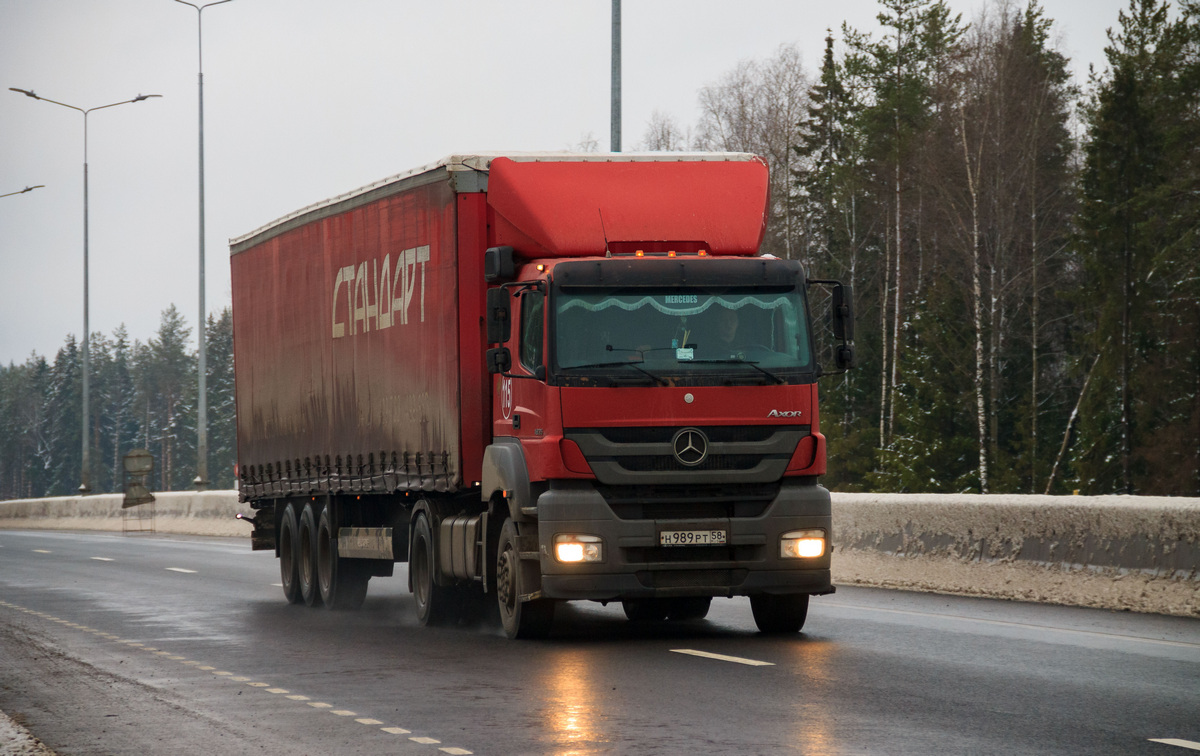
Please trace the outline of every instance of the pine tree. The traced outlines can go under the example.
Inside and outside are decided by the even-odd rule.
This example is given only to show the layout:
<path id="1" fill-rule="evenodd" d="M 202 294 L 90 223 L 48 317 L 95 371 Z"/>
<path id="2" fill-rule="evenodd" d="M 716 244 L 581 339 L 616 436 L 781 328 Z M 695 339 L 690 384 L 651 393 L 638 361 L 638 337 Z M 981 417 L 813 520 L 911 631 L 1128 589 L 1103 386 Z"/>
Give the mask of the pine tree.
<path id="1" fill-rule="evenodd" d="M 1092 491 L 1196 493 L 1200 476 L 1197 396 L 1199 308 L 1196 288 L 1195 224 L 1200 94 L 1197 77 L 1197 6 L 1185 1 L 1183 17 L 1170 21 L 1167 5 L 1156 0 L 1131 0 L 1128 11 L 1119 14 L 1119 29 L 1110 31 L 1107 72 L 1096 80 L 1087 112 L 1089 131 L 1085 155 L 1078 243 L 1087 276 L 1075 299 L 1091 319 L 1086 344 L 1100 359 L 1090 392 L 1082 406 L 1080 428 L 1072 456 L 1079 487 Z"/>

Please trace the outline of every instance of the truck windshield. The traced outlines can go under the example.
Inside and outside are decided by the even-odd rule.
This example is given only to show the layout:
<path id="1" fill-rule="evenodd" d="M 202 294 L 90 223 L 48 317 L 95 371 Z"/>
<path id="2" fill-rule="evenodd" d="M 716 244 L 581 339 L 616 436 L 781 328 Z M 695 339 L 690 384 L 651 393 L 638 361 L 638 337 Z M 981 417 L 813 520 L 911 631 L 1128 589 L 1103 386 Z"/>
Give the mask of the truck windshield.
<path id="1" fill-rule="evenodd" d="M 590 385 L 599 377 L 623 376 L 634 379 L 650 374 L 656 381 L 695 385 L 736 381 L 781 383 L 799 381 L 801 373 L 812 372 L 812 353 L 803 292 L 795 288 L 751 289 L 687 289 L 675 287 L 660 289 L 640 288 L 632 289 L 580 288 L 560 291 L 553 308 L 553 360 L 555 372 L 566 385 Z M 631 363 L 640 370 L 628 370 Z"/>

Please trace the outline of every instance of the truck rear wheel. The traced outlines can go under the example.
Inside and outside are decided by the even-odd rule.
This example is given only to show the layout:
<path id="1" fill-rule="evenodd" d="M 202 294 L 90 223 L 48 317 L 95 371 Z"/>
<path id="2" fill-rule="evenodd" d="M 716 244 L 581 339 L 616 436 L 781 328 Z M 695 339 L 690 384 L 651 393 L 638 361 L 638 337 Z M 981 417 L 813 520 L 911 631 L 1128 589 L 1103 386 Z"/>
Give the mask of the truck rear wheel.
<path id="1" fill-rule="evenodd" d="M 552 600 L 542 599 L 522 601 L 520 597 L 527 593 L 518 544 L 516 527 L 511 519 L 507 519 L 502 527 L 497 548 L 496 579 L 496 594 L 502 624 L 508 637 L 513 639 L 542 638 L 548 636 L 553 623 L 555 605 Z"/>
<path id="2" fill-rule="evenodd" d="M 306 503 L 303 508 L 299 521 L 298 554 L 298 567 L 300 592 L 304 603 L 308 606 L 317 606 L 322 602 L 317 582 L 316 557 L 316 535 L 317 529 L 316 516 L 312 503 Z"/>
<path id="3" fill-rule="evenodd" d="M 798 632 L 803 626 L 806 618 L 809 601 L 808 594 L 791 594 L 783 595 L 762 594 L 750 596 L 751 608 L 756 625 L 762 633 L 777 634 Z"/>
<path id="4" fill-rule="evenodd" d="M 316 536 L 316 559 L 320 597 L 327 608 L 341 610 L 352 610 L 360 608 L 366 596 L 370 577 L 359 560 L 339 558 L 337 540 L 338 528 L 335 522 L 331 507 L 327 506 L 322 510 Z"/>
<path id="5" fill-rule="evenodd" d="M 427 514 L 419 514 L 414 525 L 409 562 L 411 585 L 416 605 L 418 620 L 425 626 L 440 624 L 456 619 L 457 607 L 455 592 L 452 588 L 437 585 L 436 580 L 437 565 L 434 556 L 432 531 Z"/>
<path id="6" fill-rule="evenodd" d="M 299 527 L 295 510 L 292 504 L 288 504 L 285 508 L 280 522 L 279 535 L 279 553 L 281 576 L 281 582 L 284 594 L 289 604 L 299 604 L 302 600 L 300 588 L 298 563 Z"/>

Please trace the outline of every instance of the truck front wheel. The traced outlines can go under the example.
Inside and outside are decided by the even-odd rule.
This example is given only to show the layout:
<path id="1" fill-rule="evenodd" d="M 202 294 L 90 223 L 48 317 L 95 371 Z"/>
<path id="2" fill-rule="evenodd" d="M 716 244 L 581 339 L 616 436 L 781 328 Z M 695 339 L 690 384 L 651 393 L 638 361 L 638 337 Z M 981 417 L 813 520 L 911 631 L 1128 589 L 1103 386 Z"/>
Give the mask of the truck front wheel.
<path id="1" fill-rule="evenodd" d="M 797 632 L 804 626 L 810 597 L 806 594 L 792 594 L 782 595 L 760 594 L 750 596 L 751 608 L 756 625 L 763 634 L 779 634 Z"/>
<path id="2" fill-rule="evenodd" d="M 521 597 L 528 592 L 524 579 L 518 544 L 516 527 L 511 519 L 507 519 L 502 527 L 497 548 L 496 577 L 496 592 L 499 612 L 504 629 L 509 638 L 544 638 L 549 634 L 554 618 L 554 604 L 552 600 L 542 599 L 521 601 Z"/>
<path id="3" fill-rule="evenodd" d="M 279 553 L 282 588 L 285 596 L 289 604 L 299 604 L 302 600 L 298 565 L 299 527 L 296 513 L 292 504 L 288 504 L 285 508 L 279 525 Z"/>
<path id="4" fill-rule="evenodd" d="M 321 598 L 327 608 L 352 610 L 360 607 L 365 599 L 370 577 L 365 571 L 363 563 L 357 560 L 338 557 L 337 535 L 338 529 L 330 506 L 326 506 L 322 511 L 316 537 L 318 582 Z"/>

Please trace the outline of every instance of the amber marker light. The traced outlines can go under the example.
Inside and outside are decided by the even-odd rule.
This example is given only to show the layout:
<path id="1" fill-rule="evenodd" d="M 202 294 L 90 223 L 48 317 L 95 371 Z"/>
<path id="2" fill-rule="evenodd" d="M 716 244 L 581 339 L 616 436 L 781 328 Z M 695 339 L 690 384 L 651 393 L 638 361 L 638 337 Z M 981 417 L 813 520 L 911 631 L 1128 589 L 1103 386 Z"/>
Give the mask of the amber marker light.
<path id="1" fill-rule="evenodd" d="M 813 558 L 822 556 L 825 552 L 825 531 L 821 529 L 791 531 L 783 535 L 781 539 L 780 557 L 785 559 L 794 558 Z"/>

